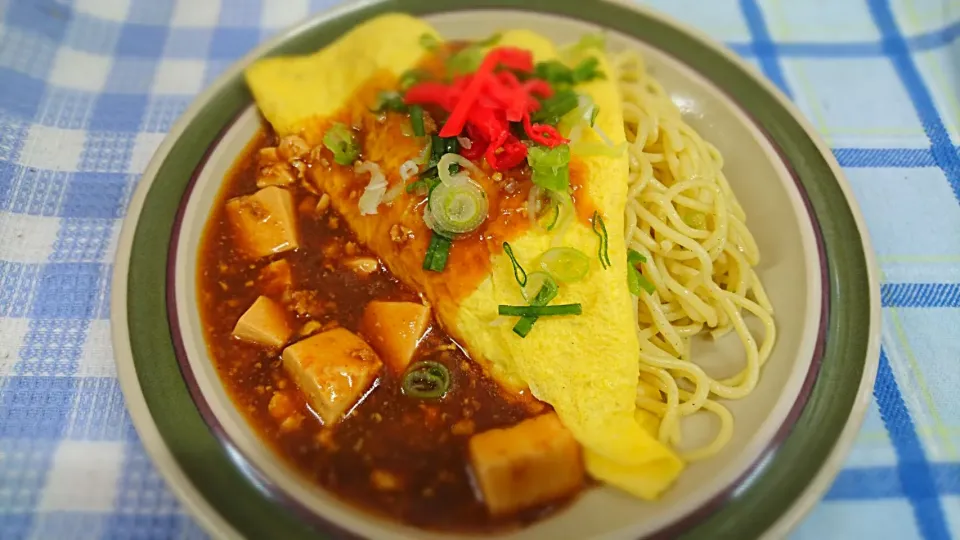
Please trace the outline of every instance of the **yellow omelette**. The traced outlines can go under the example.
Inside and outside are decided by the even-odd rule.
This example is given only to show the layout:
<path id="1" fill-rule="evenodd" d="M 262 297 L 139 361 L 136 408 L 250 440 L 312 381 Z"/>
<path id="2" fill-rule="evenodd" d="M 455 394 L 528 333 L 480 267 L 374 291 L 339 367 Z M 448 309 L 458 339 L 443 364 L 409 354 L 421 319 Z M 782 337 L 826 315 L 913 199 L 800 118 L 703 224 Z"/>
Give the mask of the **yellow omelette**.
<path id="1" fill-rule="evenodd" d="M 553 406 L 563 424 L 583 447 L 587 470 L 595 478 L 644 498 L 655 498 L 673 482 L 684 466 L 681 460 L 639 423 L 635 402 L 638 386 L 639 364 L 634 301 L 628 289 L 624 220 L 628 172 L 627 154 L 618 157 L 586 156 L 578 158 L 585 168 L 585 190 L 607 224 L 611 267 L 603 270 L 596 256 L 599 239 L 589 225 L 575 219 L 557 240 L 555 233 L 531 229 L 510 240 L 518 260 L 528 271 L 536 270 L 539 255 L 559 244 L 593 255 L 590 272 L 579 282 L 562 285 L 554 304 L 581 303 L 583 314 L 576 317 L 543 317 L 525 339 L 513 334 L 511 324 L 496 324 L 498 304 L 525 304 L 508 257 L 501 253 L 492 254 L 490 272 L 465 296 L 454 298 L 433 285 L 420 287 L 444 327 L 507 389 L 528 387 L 535 397 Z M 423 34 L 440 37 L 429 24 L 407 15 L 389 13 L 362 24 L 327 47 L 309 56 L 267 58 L 247 68 L 246 78 L 258 106 L 279 136 L 297 133 L 315 144 L 323 134 L 309 132 L 340 111 L 371 78 L 388 73 L 395 77 L 417 65 L 425 53 L 419 41 Z M 577 86 L 577 92 L 591 96 L 600 109 L 595 123 L 617 145 L 625 140 L 621 99 L 605 54 L 593 50 L 608 78 Z M 365 217 L 349 211 L 333 192 L 334 205 L 398 278 L 416 287 L 426 283 L 418 266 L 378 248 L 376 236 L 363 234 L 364 229 L 383 231 L 392 214 Z M 499 45 L 510 45 L 531 51 L 538 62 L 558 57 L 554 43 L 528 30 L 505 31 Z M 384 172 L 409 158 L 414 149 L 398 149 L 399 156 L 384 156 Z"/>

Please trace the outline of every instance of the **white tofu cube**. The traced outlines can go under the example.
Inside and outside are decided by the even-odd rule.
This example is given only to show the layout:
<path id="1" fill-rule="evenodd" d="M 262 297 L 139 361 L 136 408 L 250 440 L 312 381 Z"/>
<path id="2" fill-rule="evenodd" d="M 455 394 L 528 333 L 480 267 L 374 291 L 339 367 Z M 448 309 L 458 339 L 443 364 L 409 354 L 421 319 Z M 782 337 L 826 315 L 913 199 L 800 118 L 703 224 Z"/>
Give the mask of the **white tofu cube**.
<path id="1" fill-rule="evenodd" d="M 282 354 L 283 363 L 285 368 L 303 392 L 307 401 L 320 417 L 325 425 L 333 425 L 355 407 L 367 393 L 377 378 L 383 364 L 373 349 L 358 336 L 345 329 L 337 328 L 310 337 L 287 347 Z"/>
<path id="2" fill-rule="evenodd" d="M 268 347 L 279 348 L 285 344 L 293 332 L 289 322 L 289 318 L 285 310 L 277 303 L 265 296 L 260 296 L 240 318 L 234 328 L 233 335 L 242 340 L 260 344 Z"/>
<path id="3" fill-rule="evenodd" d="M 233 229 L 235 241 L 253 259 L 298 248 L 300 244 L 292 193 L 282 188 L 270 185 L 251 195 L 239 197 L 229 200 L 226 204 L 227 215 Z"/>
<path id="4" fill-rule="evenodd" d="M 411 361 L 419 343 L 430 323 L 430 308 L 419 303 L 372 301 L 366 307 L 361 322 L 361 332 L 371 345 L 394 372 L 400 374 L 404 372 Z"/>
<path id="5" fill-rule="evenodd" d="M 562 424 L 556 414 L 553 412 L 523 421 L 506 429 L 494 429 L 472 436 L 468 444 L 472 471 L 482 492 L 485 504 L 492 515 L 503 515 L 512 513 L 554 500 L 574 493 L 580 489 L 584 481 L 584 468 L 580 447 L 571 434 Z"/>

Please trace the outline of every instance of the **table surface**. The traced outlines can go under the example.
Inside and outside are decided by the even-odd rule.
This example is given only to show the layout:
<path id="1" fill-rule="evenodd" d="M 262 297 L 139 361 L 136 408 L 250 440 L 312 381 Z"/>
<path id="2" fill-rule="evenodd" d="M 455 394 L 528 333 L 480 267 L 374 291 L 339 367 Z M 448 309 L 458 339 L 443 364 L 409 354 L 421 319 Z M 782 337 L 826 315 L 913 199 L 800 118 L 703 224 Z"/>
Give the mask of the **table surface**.
<path id="1" fill-rule="evenodd" d="M 137 439 L 116 379 L 109 329 L 110 276 L 116 241 L 126 205 L 151 154 L 194 95 L 255 44 L 312 13 L 337 3 L 329 0 L 176 0 L 0 0 L 0 538 L 200 538 L 205 536 L 164 485 Z M 800 539 L 960 537 L 960 182 L 960 0 L 704 0 L 658 1 L 650 4 L 710 34 L 750 61 L 792 98 L 833 149 L 853 187 L 873 239 L 881 270 L 883 315 L 881 364 L 870 409 L 853 451 L 828 494 L 793 535 Z"/>

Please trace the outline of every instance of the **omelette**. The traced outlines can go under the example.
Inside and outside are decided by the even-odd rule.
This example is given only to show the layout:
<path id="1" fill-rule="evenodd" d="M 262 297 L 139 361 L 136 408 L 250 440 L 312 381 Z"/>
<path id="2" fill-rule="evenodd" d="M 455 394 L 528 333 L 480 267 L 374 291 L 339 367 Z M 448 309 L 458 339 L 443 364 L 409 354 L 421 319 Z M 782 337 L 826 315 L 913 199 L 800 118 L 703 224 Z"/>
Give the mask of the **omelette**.
<path id="1" fill-rule="evenodd" d="M 433 310 L 439 323 L 508 393 L 520 396 L 527 392 L 553 407 L 563 426 L 582 447 L 586 470 L 592 477 L 645 499 L 656 498 L 680 474 L 684 463 L 643 426 L 635 404 L 640 374 L 634 300 L 628 288 L 624 214 L 627 197 L 628 159 L 626 152 L 572 156 L 571 164 L 574 210 L 564 226 L 550 231 L 533 225 L 525 211 L 528 192 L 504 193 L 505 178 L 480 159 L 468 174 L 486 192 L 490 216 L 477 232 L 451 244 L 443 273 L 423 269 L 423 262 L 431 248 L 431 232 L 424 220 L 426 202 L 421 194 L 404 189 L 403 167 L 423 157 L 423 144 L 405 132 L 402 114 L 369 112 L 383 93 L 397 88 L 404 73 L 416 68 L 431 71 L 423 43 L 441 39 L 437 31 L 424 21 L 401 14 L 389 14 L 367 21 L 325 48 L 309 56 L 266 58 L 247 68 L 246 79 L 261 113 L 279 136 L 297 134 L 311 145 L 320 144 L 335 125 L 348 125 L 361 140 L 363 167 L 333 161 L 311 168 L 309 178 L 317 190 L 329 195 L 332 205 L 356 235 L 398 279 L 422 294 Z M 586 277 L 560 286 L 551 304 L 581 306 L 579 316 L 540 317 L 526 337 L 520 337 L 498 312 L 498 305 L 527 305 L 515 266 L 534 272 L 542 254 L 559 245 L 590 255 Z M 584 130 L 583 139 L 601 144 L 603 133 L 614 148 L 625 140 L 621 98 L 611 76 L 577 84 L 573 88 L 596 104 L 595 130 Z M 552 41 L 527 30 L 504 31 L 495 46 L 529 51 L 537 63 L 561 57 Z M 611 66 L 603 51 L 593 49 L 579 52 L 594 59 L 600 73 L 611 73 Z M 381 197 L 373 211 L 362 200 L 378 189 Z M 605 239 L 597 230 L 598 215 L 606 229 Z"/>

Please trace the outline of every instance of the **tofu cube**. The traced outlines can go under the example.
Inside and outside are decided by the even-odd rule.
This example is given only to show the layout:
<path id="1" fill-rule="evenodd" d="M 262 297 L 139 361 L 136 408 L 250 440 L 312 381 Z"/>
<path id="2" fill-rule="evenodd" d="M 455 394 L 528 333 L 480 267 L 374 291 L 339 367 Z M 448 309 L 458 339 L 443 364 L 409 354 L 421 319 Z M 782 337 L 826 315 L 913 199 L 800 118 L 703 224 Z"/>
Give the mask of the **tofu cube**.
<path id="1" fill-rule="evenodd" d="M 337 328 L 310 337 L 287 347 L 282 354 L 283 365 L 305 395 L 307 401 L 320 417 L 325 425 L 333 425 L 356 406 L 368 392 L 381 370 L 382 362 L 373 349 L 360 337 L 345 329 Z"/>
<path id="2" fill-rule="evenodd" d="M 290 192 L 280 187 L 271 186 L 261 189 L 252 195 L 239 197 L 229 200 L 226 204 L 227 216 L 232 226 L 235 239 L 240 247 L 253 259 L 298 248 L 299 240 L 293 196 Z"/>
<path id="3" fill-rule="evenodd" d="M 468 444 L 470 460 L 474 476 L 482 493 L 484 501 L 490 513 L 496 516 L 509 514 L 557 499 L 572 494 L 580 489 L 584 481 L 584 468 L 580 447 L 571 434 L 562 424 L 556 414 L 552 412 L 522 422 L 509 428 L 491 430 L 472 436 Z"/>
<path id="4" fill-rule="evenodd" d="M 366 306 L 361 322 L 360 331 L 385 362 L 393 371 L 399 374 L 405 371 L 411 360 L 421 339 L 427 330 L 430 320 L 430 308 L 421 304 L 412 302 L 395 302 L 373 301 Z"/>
<path id="5" fill-rule="evenodd" d="M 293 332 L 286 311 L 278 304 L 266 296 L 260 296 L 240 318 L 234 328 L 233 335 L 242 340 L 259 344 L 267 347 L 280 348 L 285 344 Z"/>

